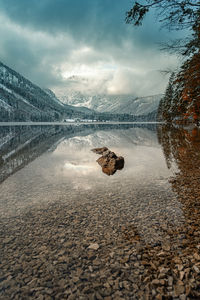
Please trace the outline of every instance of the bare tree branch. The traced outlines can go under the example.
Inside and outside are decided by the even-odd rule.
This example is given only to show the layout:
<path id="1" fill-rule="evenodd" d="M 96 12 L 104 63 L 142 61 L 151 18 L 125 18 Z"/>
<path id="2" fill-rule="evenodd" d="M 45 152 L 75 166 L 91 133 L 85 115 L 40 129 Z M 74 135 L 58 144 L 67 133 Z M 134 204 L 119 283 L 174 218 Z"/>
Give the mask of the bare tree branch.
<path id="1" fill-rule="evenodd" d="M 186 39 L 174 41 L 171 43 L 164 45 L 163 50 L 167 50 L 172 53 L 176 52 L 182 55 L 189 55 L 196 52 L 196 51 L 200 50 L 200 37 L 199 33 L 200 29 L 200 1 L 194 0 L 186 1 L 188 0 L 145 0 L 141 2 L 135 1 L 134 0 L 132 8 L 126 13 L 126 23 L 131 24 L 138 26 L 142 25 L 144 19 L 150 10 L 155 10 L 157 14 L 158 20 L 161 24 L 161 28 L 166 28 L 169 30 L 178 30 L 189 29 L 189 33 Z"/>

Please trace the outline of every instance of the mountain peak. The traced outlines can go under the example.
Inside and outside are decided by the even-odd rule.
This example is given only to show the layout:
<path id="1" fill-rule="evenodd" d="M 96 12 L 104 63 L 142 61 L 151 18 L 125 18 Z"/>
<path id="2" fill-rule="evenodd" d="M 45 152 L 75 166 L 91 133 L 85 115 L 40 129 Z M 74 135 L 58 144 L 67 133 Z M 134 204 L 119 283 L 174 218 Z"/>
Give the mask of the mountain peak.
<path id="1" fill-rule="evenodd" d="M 130 114 L 138 116 L 139 115 L 145 115 L 155 111 L 158 107 L 160 101 L 163 96 L 162 94 L 153 95 L 141 97 L 137 97 L 133 95 L 107 95 L 103 94 L 95 95 L 89 95 L 83 94 L 80 92 L 72 91 L 66 95 L 60 94 L 59 99 L 65 103 L 71 105 L 78 107 L 86 107 L 92 110 L 94 110 L 100 113 L 104 113 L 107 112 L 115 114 Z"/>

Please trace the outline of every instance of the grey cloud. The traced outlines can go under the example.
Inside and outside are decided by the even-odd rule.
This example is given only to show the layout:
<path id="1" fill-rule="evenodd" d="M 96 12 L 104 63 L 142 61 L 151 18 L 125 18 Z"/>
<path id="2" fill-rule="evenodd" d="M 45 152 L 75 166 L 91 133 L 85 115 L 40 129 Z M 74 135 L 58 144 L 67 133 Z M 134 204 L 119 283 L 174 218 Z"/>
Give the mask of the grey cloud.
<path id="1" fill-rule="evenodd" d="M 63 87 L 73 88 L 74 84 L 64 81 L 62 75 L 64 70 L 85 65 L 94 69 L 100 66 L 110 65 L 121 70 L 118 72 L 113 70 L 103 78 L 100 75 L 99 82 L 89 81 L 90 88 L 107 91 L 111 85 L 119 85 L 121 79 L 124 88 L 120 92 L 125 93 L 129 90 L 134 93 L 134 88 L 140 86 L 148 86 L 145 88 L 155 90 L 155 81 L 159 82 L 157 77 L 152 78 L 148 75 L 151 70 L 161 69 L 170 64 L 176 63 L 176 58 L 167 58 L 159 52 L 155 43 L 167 40 L 170 34 L 165 31 L 159 31 L 159 25 L 154 23 L 152 14 L 148 17 L 143 27 L 136 29 L 124 23 L 125 12 L 130 8 L 130 0 L 28 0 L 0 0 L 0 34 L 1 38 L 0 51 L 0 59 L 6 64 L 15 69 L 34 82 L 42 86 L 58 88 Z M 162 79 L 160 85 L 163 89 L 167 79 Z M 131 81 L 138 82 L 134 84 L 131 89 Z M 79 87 L 86 88 L 82 82 Z M 127 72 L 127 68 L 133 69 Z M 79 83 L 75 83 L 77 89 Z M 88 48 L 88 51 L 81 51 Z"/>
<path id="2" fill-rule="evenodd" d="M 26 77 L 35 83 L 41 86 L 49 86 L 58 84 L 62 82 L 62 78 L 59 66 L 70 54 L 74 46 L 72 39 L 63 38 L 62 36 L 54 37 L 46 35 L 41 32 L 34 33 L 34 32 L 15 27 L 15 23 L 10 23 L 4 16 L 0 15 L 0 34 L 1 38 L 0 51 L 0 60 Z"/>
<path id="3" fill-rule="evenodd" d="M 13 21 L 24 26 L 29 26 L 30 28 L 56 34 L 60 32 L 64 33 L 67 32 L 71 33 L 76 40 L 87 41 L 93 44 L 98 43 L 98 46 L 105 45 L 112 43 L 120 45 L 125 38 L 133 38 L 134 36 L 138 43 L 151 45 L 156 41 L 163 39 L 163 32 L 158 31 L 158 24 L 155 23 L 152 16 L 147 18 L 145 27 L 134 29 L 130 26 L 124 23 L 125 13 L 130 7 L 130 0 L 117 1 L 109 0 L 41 0 L 43 1 L 33 0 L 29 1 L 25 0 L 15 1 L 17 0 L 0 0 L 0 6 L 2 11 Z"/>

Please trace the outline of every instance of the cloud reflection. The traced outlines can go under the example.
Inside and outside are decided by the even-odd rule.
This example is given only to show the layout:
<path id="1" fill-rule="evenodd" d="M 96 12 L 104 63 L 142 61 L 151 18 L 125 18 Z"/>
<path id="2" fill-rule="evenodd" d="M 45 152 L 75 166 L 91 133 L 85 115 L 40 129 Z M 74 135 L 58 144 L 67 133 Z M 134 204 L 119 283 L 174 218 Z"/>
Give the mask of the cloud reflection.
<path id="1" fill-rule="evenodd" d="M 65 163 L 65 168 L 68 170 L 81 173 L 84 174 L 86 174 L 93 171 L 95 168 L 95 166 L 84 164 L 79 164 L 70 162 L 66 162 L 68 163 Z"/>

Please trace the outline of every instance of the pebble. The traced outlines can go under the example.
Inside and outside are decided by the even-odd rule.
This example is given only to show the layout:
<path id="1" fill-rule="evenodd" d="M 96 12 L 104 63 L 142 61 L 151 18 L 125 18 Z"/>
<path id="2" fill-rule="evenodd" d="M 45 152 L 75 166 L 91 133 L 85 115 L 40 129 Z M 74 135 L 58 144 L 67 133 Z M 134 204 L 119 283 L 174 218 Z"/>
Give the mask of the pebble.
<path id="1" fill-rule="evenodd" d="M 91 245 L 87 248 L 94 250 L 98 250 L 99 249 L 99 245 L 96 243 L 92 244 L 89 244 Z"/>

